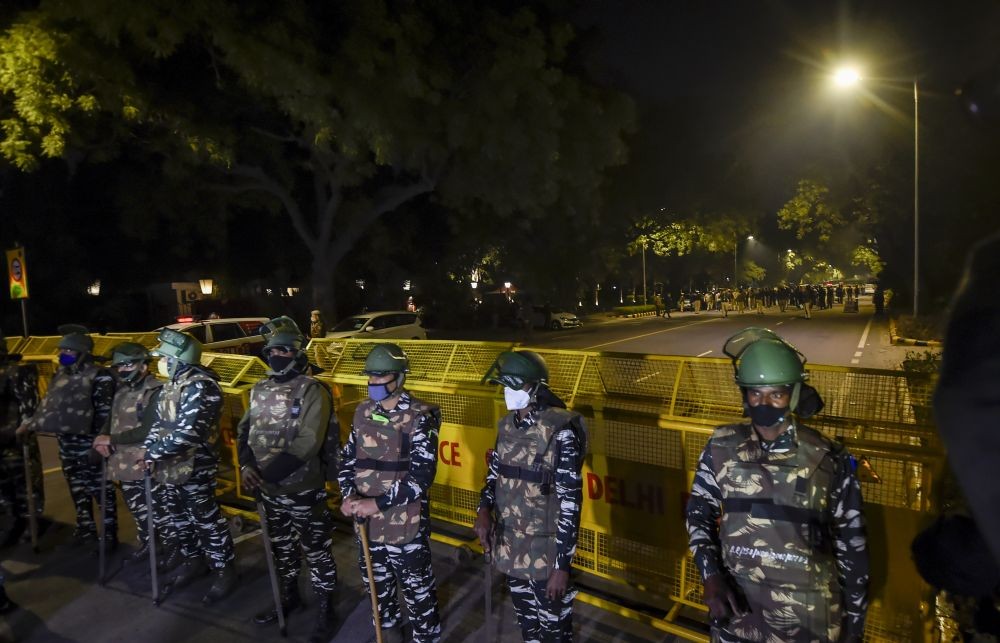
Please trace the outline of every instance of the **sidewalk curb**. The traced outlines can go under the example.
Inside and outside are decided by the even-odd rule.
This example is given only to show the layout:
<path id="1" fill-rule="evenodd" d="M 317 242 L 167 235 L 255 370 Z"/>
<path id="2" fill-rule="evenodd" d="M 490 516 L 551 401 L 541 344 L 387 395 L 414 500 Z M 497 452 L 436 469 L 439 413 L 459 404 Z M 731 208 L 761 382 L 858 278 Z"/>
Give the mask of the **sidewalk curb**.
<path id="1" fill-rule="evenodd" d="M 900 337 L 897 332 L 895 319 L 889 318 L 889 325 L 890 343 L 894 345 L 914 346 L 933 347 L 939 347 L 943 346 L 943 342 L 936 340 L 922 340 Z"/>

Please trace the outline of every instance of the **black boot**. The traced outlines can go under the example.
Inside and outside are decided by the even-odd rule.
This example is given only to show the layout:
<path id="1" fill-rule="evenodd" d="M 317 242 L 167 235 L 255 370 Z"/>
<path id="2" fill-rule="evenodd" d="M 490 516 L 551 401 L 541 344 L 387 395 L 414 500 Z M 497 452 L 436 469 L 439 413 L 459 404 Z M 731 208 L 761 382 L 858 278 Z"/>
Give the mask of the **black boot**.
<path id="1" fill-rule="evenodd" d="M 126 558 L 125 562 L 131 564 L 140 563 L 146 561 L 149 555 L 149 545 L 148 541 L 141 544 L 137 550 Z"/>
<path id="2" fill-rule="evenodd" d="M 4 587 L 0 584 L 0 614 L 6 614 L 18 608 L 18 605 L 9 599 L 7 595 Z"/>
<path id="3" fill-rule="evenodd" d="M 332 592 L 317 592 L 318 603 L 317 604 L 317 621 L 309 639 L 309 643 L 328 643 L 333 633 L 333 627 L 335 620 L 335 613 L 333 607 Z"/>
<path id="4" fill-rule="evenodd" d="M 169 578 L 167 582 L 171 589 L 178 589 L 188 585 L 199 577 L 208 574 L 208 569 L 201 555 L 199 555 L 184 560 L 183 564 L 179 568 L 174 575 Z"/>
<path id="5" fill-rule="evenodd" d="M 290 613 L 302 605 L 297 583 L 287 585 L 281 589 L 283 613 L 286 619 Z M 269 606 L 254 616 L 253 621 L 259 625 L 266 625 L 276 622 L 278 619 L 277 611 L 272 602 Z"/>
<path id="6" fill-rule="evenodd" d="M 119 543 L 117 536 L 117 534 L 109 534 L 105 536 L 106 540 L 105 545 L 105 554 L 108 555 L 112 554 L 117 550 Z M 92 551 L 92 555 L 96 556 L 100 555 L 101 539 L 98 535 L 97 542 Z"/>
<path id="7" fill-rule="evenodd" d="M 157 569 L 159 573 L 164 574 L 171 572 L 184 562 L 185 559 L 181 551 L 180 547 L 175 547 L 167 551 L 163 557 L 157 559 Z M 162 555 L 164 551 L 162 547 L 157 552 Z"/>
<path id="8" fill-rule="evenodd" d="M 21 516 L 17 516 L 14 520 L 8 532 L 4 535 L 2 544 L 1 546 L 6 547 L 16 545 L 20 540 L 28 525 L 27 519 Z"/>
<path id="9" fill-rule="evenodd" d="M 224 567 L 213 570 L 215 578 L 213 584 L 202 600 L 203 605 L 209 605 L 219 601 L 231 593 L 235 588 L 238 582 L 238 575 L 236 571 L 234 563 L 230 562 Z"/>

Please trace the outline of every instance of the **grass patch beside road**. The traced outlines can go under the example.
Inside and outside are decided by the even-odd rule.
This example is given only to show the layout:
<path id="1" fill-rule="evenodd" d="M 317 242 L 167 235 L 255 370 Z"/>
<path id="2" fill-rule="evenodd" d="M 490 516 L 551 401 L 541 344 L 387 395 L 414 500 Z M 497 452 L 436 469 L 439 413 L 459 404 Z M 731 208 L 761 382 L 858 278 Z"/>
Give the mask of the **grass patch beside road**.
<path id="1" fill-rule="evenodd" d="M 943 340 L 947 317 L 944 313 L 932 315 L 921 315 L 915 318 L 911 315 L 900 315 L 896 320 L 897 333 L 901 337 L 919 340 Z"/>

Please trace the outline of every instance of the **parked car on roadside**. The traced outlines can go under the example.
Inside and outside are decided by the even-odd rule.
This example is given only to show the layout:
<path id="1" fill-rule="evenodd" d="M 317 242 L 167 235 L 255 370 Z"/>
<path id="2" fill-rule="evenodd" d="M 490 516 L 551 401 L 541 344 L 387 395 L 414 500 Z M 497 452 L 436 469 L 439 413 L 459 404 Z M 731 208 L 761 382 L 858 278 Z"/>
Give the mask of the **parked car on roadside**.
<path id="1" fill-rule="evenodd" d="M 576 314 L 556 308 L 549 308 L 547 311 L 545 306 L 532 306 L 532 322 L 534 327 L 539 328 L 548 328 L 554 330 L 581 327 L 581 322 Z"/>
<path id="2" fill-rule="evenodd" d="M 326 333 L 326 338 L 342 339 L 353 338 L 392 339 L 406 339 L 423 340 L 427 339 L 426 331 L 422 326 L 418 313 L 405 311 L 377 311 L 357 315 L 343 319 Z"/>
<path id="3" fill-rule="evenodd" d="M 190 334 L 203 343 L 205 352 L 231 353 L 253 355 L 257 356 L 263 346 L 264 338 L 258 333 L 261 326 L 269 320 L 265 317 L 221 318 L 200 320 L 182 317 L 175 323 L 156 329 L 168 328 Z"/>

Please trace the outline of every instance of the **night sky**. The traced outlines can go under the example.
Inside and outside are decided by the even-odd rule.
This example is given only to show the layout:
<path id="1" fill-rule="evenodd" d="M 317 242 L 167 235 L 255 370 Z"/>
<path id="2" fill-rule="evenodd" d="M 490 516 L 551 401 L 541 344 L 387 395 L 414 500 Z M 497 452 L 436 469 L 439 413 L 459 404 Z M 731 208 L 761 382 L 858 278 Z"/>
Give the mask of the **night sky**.
<path id="1" fill-rule="evenodd" d="M 783 2 L 610 0 L 588 3 L 576 18 L 588 43 L 588 66 L 599 80 L 632 95 L 640 108 L 640 134 L 635 142 L 629 171 L 637 208 L 667 207 L 714 197 L 706 195 L 723 187 L 721 197 L 772 211 L 784 202 L 804 169 L 836 174 L 861 172 L 878 159 L 912 163 L 912 78 L 921 84 L 921 147 L 929 170 L 946 158 L 945 165 L 966 155 L 963 145 L 982 143 L 984 132 L 995 142 L 1000 112 L 997 96 L 997 71 L 1000 60 L 1000 2 Z M 861 65 L 871 97 L 837 95 L 831 91 L 827 76 L 834 66 L 853 59 Z M 969 100 L 976 100 L 978 113 L 969 111 Z"/>

